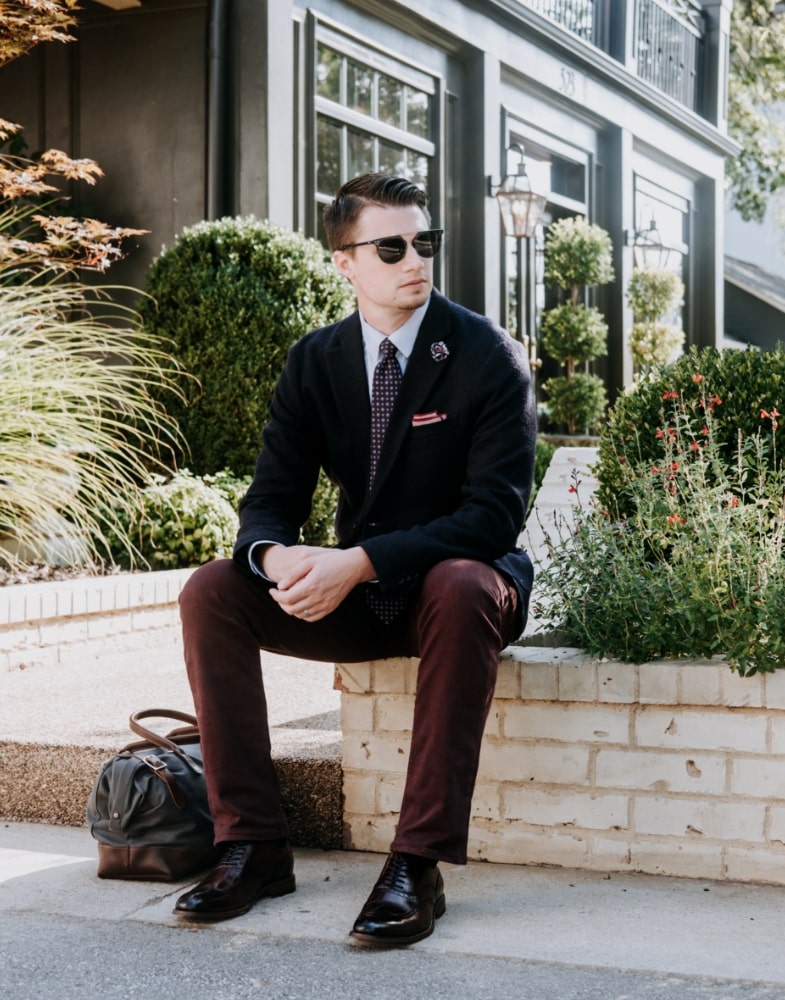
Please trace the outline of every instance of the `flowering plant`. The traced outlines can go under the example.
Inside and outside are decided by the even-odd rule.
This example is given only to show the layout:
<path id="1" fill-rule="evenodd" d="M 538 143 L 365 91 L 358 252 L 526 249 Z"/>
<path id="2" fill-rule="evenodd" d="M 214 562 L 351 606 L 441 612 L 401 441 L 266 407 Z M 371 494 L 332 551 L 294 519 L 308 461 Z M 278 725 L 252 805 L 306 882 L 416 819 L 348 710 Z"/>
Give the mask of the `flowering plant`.
<path id="1" fill-rule="evenodd" d="M 617 455 L 624 477 L 625 511 L 597 499 L 579 505 L 572 531 L 546 532 L 549 561 L 538 577 L 536 617 L 563 631 L 565 640 L 594 654 L 636 662 L 670 656 L 709 657 L 722 654 L 732 668 L 744 675 L 785 667 L 785 621 L 781 612 L 785 595 L 785 470 L 777 451 L 778 408 L 759 408 L 757 430 L 750 434 L 739 433 L 731 463 L 716 430 L 723 399 L 702 380 L 698 406 L 674 389 L 669 391 L 669 415 L 652 433 L 658 456 L 652 461 Z M 569 488 L 579 492 L 579 482 Z"/>

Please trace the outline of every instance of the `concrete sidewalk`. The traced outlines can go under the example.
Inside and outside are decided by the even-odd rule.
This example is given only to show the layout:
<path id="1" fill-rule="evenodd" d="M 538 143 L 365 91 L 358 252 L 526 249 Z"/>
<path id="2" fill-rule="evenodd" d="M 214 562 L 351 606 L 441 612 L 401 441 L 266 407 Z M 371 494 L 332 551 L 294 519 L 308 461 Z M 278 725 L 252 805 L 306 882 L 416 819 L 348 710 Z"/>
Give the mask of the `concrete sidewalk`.
<path id="1" fill-rule="evenodd" d="M 185 885 L 98 880 L 95 847 L 86 829 L 5 823 L 0 826 L 0 995 L 17 1000 L 165 997 L 169 1000 L 356 998 L 493 998 L 497 1000 L 609 1000 L 627 998 L 748 998 L 772 1000 L 785 996 L 785 950 L 782 946 L 783 891 L 770 887 L 477 863 L 462 867 L 444 866 L 448 909 L 432 937 L 410 948 L 380 952 L 351 945 L 347 933 L 381 866 L 379 855 L 298 850 L 296 856 L 297 893 L 262 902 L 241 918 L 213 925 L 183 926 L 172 914 L 173 901 Z"/>

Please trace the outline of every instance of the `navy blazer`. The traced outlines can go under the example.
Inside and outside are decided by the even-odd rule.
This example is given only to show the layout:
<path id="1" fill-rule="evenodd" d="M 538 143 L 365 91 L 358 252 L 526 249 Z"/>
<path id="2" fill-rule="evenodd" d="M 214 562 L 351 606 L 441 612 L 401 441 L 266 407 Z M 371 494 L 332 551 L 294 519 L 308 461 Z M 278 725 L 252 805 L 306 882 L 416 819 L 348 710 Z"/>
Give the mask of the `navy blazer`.
<path id="1" fill-rule="evenodd" d="M 404 589 L 440 560 L 461 557 L 490 563 L 511 579 L 520 595 L 522 631 L 533 577 L 531 560 L 516 544 L 524 521 L 533 478 L 536 422 L 528 364 L 522 346 L 490 320 L 471 312 L 433 291 L 403 378 L 385 438 L 372 489 L 368 489 L 370 444 L 370 404 L 359 313 L 306 335 L 292 346 L 273 398 L 253 481 L 240 506 L 240 526 L 234 554 L 243 570 L 248 568 L 247 549 L 256 540 L 295 544 L 308 517 L 320 467 L 340 490 L 335 529 L 339 547 L 363 546 L 386 593 Z"/>

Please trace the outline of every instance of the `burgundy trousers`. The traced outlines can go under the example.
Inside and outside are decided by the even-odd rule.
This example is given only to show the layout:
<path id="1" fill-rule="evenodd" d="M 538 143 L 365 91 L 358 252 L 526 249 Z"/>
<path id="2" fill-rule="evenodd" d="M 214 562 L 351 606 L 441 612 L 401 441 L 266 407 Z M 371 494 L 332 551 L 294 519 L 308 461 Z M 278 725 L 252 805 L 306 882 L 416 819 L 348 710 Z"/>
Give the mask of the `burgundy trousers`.
<path id="1" fill-rule="evenodd" d="M 500 651 L 514 638 L 519 596 L 513 586 L 489 565 L 469 560 L 447 560 L 429 570 L 406 611 L 390 625 L 384 624 L 367 605 L 362 588 L 355 589 L 337 610 L 318 622 L 307 622 L 285 614 L 269 595 L 269 583 L 241 572 L 231 560 L 218 560 L 203 566 L 189 578 L 180 598 L 186 666 L 200 727 L 208 792 L 217 843 L 234 840 L 258 841 L 286 837 L 288 828 L 281 806 L 277 776 L 272 760 L 260 649 L 310 660 L 353 662 L 403 655 L 420 657 L 409 762 L 400 815 L 391 849 L 458 864 L 465 864 L 471 805 L 484 727 L 494 690 Z"/>

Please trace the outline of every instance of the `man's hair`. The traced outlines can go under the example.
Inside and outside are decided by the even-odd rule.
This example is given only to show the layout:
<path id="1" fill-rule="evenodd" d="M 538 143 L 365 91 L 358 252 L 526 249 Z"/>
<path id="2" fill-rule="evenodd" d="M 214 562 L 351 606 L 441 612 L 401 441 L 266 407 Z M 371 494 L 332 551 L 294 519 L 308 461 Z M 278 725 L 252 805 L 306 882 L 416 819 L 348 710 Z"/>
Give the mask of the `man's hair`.
<path id="1" fill-rule="evenodd" d="M 352 230 L 362 210 L 369 205 L 389 206 L 394 207 L 415 205 L 421 209 L 430 223 L 426 194 L 421 188 L 405 178 L 376 173 L 369 173 L 358 176 L 342 185 L 332 202 L 325 206 L 323 217 L 325 231 L 330 249 L 335 250 L 351 241 Z"/>

